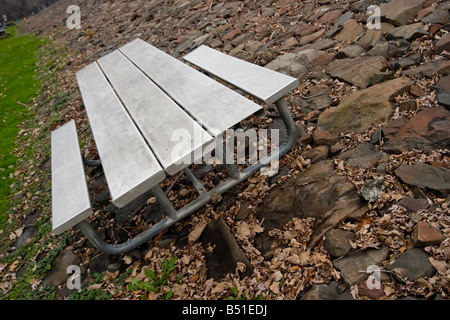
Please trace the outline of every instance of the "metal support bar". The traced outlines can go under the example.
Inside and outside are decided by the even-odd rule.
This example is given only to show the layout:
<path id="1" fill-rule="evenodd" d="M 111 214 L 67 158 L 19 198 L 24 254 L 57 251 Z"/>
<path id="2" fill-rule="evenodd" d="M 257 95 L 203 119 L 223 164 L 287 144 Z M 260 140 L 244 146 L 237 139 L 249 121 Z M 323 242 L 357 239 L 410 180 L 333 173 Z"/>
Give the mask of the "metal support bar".
<path id="1" fill-rule="evenodd" d="M 187 167 L 183 169 L 185 170 L 184 171 L 189 180 L 190 180 L 196 189 L 200 196 L 206 192 L 206 188 L 204 186 L 193 174 Z"/>
<path id="2" fill-rule="evenodd" d="M 277 160 L 289 151 L 294 144 L 296 137 L 295 123 L 290 114 L 285 101 L 281 99 L 276 102 L 278 110 L 287 130 L 287 134 L 286 139 L 281 146 L 270 155 L 259 162 L 243 170 L 240 175 L 239 179 L 229 179 L 213 189 L 205 193 L 198 198 L 177 211 L 173 219 L 167 217 L 163 219 L 151 228 L 145 231 L 132 239 L 120 244 L 110 244 L 102 240 L 100 236 L 96 233 L 88 222 L 84 221 L 80 222 L 77 226 L 92 244 L 100 250 L 108 254 L 121 254 L 130 251 L 154 237 L 162 231 L 168 228 L 200 209 L 210 201 L 214 192 L 221 194 L 236 186 L 247 179 L 257 171 L 269 164 L 273 160 Z M 160 192 L 162 190 L 158 185 Z M 169 205 L 173 207 L 169 201 Z"/>
<path id="3" fill-rule="evenodd" d="M 162 189 L 158 183 L 156 186 L 155 186 L 151 189 L 153 192 L 157 200 L 164 212 L 167 217 L 172 220 L 173 219 L 177 218 L 177 213 L 175 209 L 165 193 Z"/>
<path id="4" fill-rule="evenodd" d="M 91 160 L 82 155 L 82 158 L 84 165 L 92 167 L 97 167 L 101 166 L 101 159 L 95 160 Z"/>
<path id="5" fill-rule="evenodd" d="M 239 179 L 241 173 L 240 172 L 234 163 L 234 160 L 230 152 L 227 148 L 225 144 L 223 144 L 223 161 L 230 177 L 233 179 Z"/>

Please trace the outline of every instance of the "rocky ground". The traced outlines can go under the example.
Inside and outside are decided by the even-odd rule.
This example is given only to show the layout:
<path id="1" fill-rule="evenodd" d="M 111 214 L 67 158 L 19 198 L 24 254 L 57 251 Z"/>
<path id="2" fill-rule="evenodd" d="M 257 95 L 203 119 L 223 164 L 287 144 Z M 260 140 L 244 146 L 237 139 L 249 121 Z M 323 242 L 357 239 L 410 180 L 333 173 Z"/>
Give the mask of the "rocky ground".
<path id="1" fill-rule="evenodd" d="M 83 286 L 113 292 L 113 299 L 162 299 L 163 293 L 126 289 L 116 292 L 114 279 L 128 271 L 126 282 L 146 279 L 145 269 L 161 270 L 162 259 L 177 255 L 175 275 L 181 275 L 181 281 L 170 280 L 167 285 L 175 299 L 215 299 L 261 295 L 266 299 L 448 299 L 450 292 L 450 152 L 450 64 L 449 1 L 429 0 L 379 0 L 181 1 L 98 1 L 62 0 L 23 24 L 28 32 L 49 34 L 55 47 L 64 47 L 64 68 L 58 70 L 59 87 L 53 89 L 70 95 L 62 113 L 64 119 L 76 119 L 86 156 L 96 157 L 95 150 L 75 77 L 75 71 L 138 36 L 175 57 L 180 57 L 203 44 L 237 57 L 299 78 L 301 84 L 287 99 L 298 129 L 297 145 L 282 159 L 280 171 L 273 177 L 257 175 L 222 197 L 213 198 L 212 203 L 147 244 L 123 256 L 109 256 L 97 251 L 76 229 L 67 234 L 67 246 L 57 257 L 43 284 L 57 287 L 59 299 L 64 299 L 72 292 L 66 285 L 68 264 L 83 265 Z M 157 205 L 151 195 L 121 211 L 111 205 L 101 170 L 89 170 L 89 184 L 97 211 L 92 218 L 108 241 L 120 241 L 150 225 L 158 216 Z M 184 176 L 175 176 L 163 186 L 176 207 L 180 207 L 195 197 L 195 191 Z M 210 188 L 224 178 L 223 168 L 196 164 L 194 173 Z M 249 119 L 254 126 L 284 129 L 281 120 L 272 106 L 268 106 L 266 119 Z M 70 30 L 65 27 L 68 4 L 79 4 L 82 13 L 81 29 Z M 381 9 L 380 29 L 369 29 L 367 7 L 374 4 Z M 379 267 L 381 285 L 374 288 L 370 270 L 371 266 Z M 101 280 L 92 286 L 93 274 L 106 272 Z M 10 251 L 18 246 L 17 238 Z"/>

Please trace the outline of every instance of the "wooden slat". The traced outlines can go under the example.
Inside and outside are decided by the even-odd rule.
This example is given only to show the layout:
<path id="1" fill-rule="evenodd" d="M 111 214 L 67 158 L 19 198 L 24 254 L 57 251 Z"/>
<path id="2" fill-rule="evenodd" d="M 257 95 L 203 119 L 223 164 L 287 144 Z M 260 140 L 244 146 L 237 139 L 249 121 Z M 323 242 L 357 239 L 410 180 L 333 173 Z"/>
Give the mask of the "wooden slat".
<path id="1" fill-rule="evenodd" d="M 274 103 L 294 89 L 299 86 L 299 80 L 275 71 L 248 62 L 225 54 L 204 45 L 202 45 L 182 58 L 215 76 L 233 85 L 268 104 Z"/>
<path id="2" fill-rule="evenodd" d="M 212 137 L 195 121 L 122 54 L 117 50 L 98 60 L 99 65 L 120 98 L 166 172 L 171 175 L 186 167 L 202 156 L 203 147 L 211 141 Z M 178 140 L 177 132 L 183 135 L 183 139 Z M 178 146 L 186 144 L 185 148 L 176 148 Z"/>
<path id="3" fill-rule="evenodd" d="M 76 123 L 72 120 L 51 133 L 51 155 L 52 177 L 52 229 L 55 234 L 60 234 L 85 219 L 92 214 L 92 210 L 88 190 L 75 124 Z"/>
<path id="4" fill-rule="evenodd" d="M 118 49 L 123 53 L 155 83 L 196 119 L 202 122 L 202 123 L 214 137 L 217 135 L 261 109 L 261 107 L 196 70 L 145 42 L 139 39 L 137 39 Z"/>
<path id="5" fill-rule="evenodd" d="M 164 179 L 165 174 L 152 152 L 108 82 L 106 78 L 96 63 L 84 68 L 77 73 L 77 78 L 92 130 L 113 202 L 117 207 L 122 207 Z"/>

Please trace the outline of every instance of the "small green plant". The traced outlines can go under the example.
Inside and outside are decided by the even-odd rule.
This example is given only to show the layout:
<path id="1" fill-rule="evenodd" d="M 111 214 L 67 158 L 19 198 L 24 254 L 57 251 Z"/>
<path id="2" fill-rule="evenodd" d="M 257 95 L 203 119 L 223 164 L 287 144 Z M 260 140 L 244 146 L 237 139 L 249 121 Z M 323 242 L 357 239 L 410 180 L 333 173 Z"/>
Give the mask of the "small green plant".
<path id="1" fill-rule="evenodd" d="M 79 292 L 77 291 L 72 294 L 69 296 L 69 300 L 109 300 L 113 297 L 110 293 L 96 289 L 92 289 L 84 288 Z"/>
<path id="2" fill-rule="evenodd" d="M 131 278 L 131 282 L 128 286 L 128 290 L 133 291 L 142 290 L 155 293 L 160 292 L 160 288 L 166 285 L 171 276 L 172 273 L 175 269 L 175 264 L 177 260 L 177 256 L 172 256 L 168 261 L 166 257 L 164 260 L 161 267 L 161 275 L 157 276 L 154 271 L 150 269 L 146 269 L 144 272 L 146 276 L 150 281 L 139 281 L 135 278 Z M 169 290 L 165 292 L 164 299 L 168 299 L 173 296 L 173 292 Z M 176 279 L 175 283 L 178 283 L 181 279 L 183 275 L 179 275 Z"/>
<path id="3" fill-rule="evenodd" d="M 244 291 L 239 297 L 239 291 L 236 287 L 232 287 L 231 289 L 232 291 L 232 295 L 224 299 L 226 300 L 263 300 L 264 298 L 265 297 L 261 294 L 255 295 L 257 294 L 253 294 L 250 299 L 247 298 L 247 295 Z"/>

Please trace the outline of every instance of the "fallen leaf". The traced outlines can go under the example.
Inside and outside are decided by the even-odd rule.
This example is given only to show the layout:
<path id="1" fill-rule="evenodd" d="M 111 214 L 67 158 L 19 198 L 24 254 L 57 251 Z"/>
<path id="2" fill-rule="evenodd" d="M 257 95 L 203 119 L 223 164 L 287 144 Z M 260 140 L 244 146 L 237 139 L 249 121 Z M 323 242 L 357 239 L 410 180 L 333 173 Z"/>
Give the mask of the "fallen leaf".
<path id="1" fill-rule="evenodd" d="M 131 256 L 127 255 L 126 255 L 121 259 L 124 260 L 125 264 L 129 265 L 130 264 L 134 261 L 133 260 Z"/>
<path id="2" fill-rule="evenodd" d="M 190 233 L 188 237 L 188 241 L 190 242 L 194 242 L 198 240 L 200 237 L 207 224 L 206 222 L 202 222 L 198 224 L 194 227 L 194 228 Z"/>
<path id="3" fill-rule="evenodd" d="M 219 193 L 214 191 L 212 194 L 211 201 L 214 204 L 222 199 L 222 197 Z"/>

